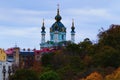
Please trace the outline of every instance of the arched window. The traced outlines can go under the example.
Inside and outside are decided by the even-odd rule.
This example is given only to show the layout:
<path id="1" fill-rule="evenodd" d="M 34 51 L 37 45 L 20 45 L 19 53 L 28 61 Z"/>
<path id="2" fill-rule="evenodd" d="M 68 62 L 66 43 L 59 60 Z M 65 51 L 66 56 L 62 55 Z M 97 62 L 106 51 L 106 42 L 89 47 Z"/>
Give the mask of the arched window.
<path id="1" fill-rule="evenodd" d="M 51 40 L 53 40 L 53 35 L 51 35 Z"/>
<path id="2" fill-rule="evenodd" d="M 64 35 L 62 35 L 62 40 L 64 40 Z"/>

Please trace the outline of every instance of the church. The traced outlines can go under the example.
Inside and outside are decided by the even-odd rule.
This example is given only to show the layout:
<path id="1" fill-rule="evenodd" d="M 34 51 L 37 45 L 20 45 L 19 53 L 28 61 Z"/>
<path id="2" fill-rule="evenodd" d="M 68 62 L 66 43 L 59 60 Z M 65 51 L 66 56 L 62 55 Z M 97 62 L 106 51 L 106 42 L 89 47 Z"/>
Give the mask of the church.
<path id="1" fill-rule="evenodd" d="M 60 16 L 59 7 L 58 5 L 57 14 L 55 17 L 55 21 L 50 28 L 50 40 L 46 42 L 45 39 L 46 33 L 45 29 L 44 20 L 43 21 L 41 29 L 41 38 L 40 49 L 47 48 L 52 48 L 60 46 L 65 46 L 65 44 L 64 44 L 66 41 L 66 34 L 67 30 L 66 32 L 67 29 L 62 22 L 61 23 L 62 17 Z M 72 20 L 71 30 L 70 34 L 71 32 L 71 42 L 74 43 L 75 41 L 75 33 L 74 20 Z"/>

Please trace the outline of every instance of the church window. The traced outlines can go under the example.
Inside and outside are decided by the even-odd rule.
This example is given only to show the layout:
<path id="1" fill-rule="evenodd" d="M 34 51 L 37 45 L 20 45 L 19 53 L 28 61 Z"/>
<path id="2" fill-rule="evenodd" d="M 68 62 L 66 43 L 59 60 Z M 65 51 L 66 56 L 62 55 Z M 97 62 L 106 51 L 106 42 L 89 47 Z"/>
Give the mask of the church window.
<path id="1" fill-rule="evenodd" d="M 53 40 L 53 35 L 51 35 L 51 40 Z"/>
<path id="2" fill-rule="evenodd" d="M 62 40 L 64 40 L 64 35 L 62 35 Z"/>

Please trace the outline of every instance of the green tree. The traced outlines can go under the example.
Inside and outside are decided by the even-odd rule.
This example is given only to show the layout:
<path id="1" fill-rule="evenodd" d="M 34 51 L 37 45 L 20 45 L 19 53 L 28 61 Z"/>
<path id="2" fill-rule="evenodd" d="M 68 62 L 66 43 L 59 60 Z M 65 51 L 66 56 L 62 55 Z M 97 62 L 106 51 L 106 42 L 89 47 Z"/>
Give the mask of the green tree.
<path id="1" fill-rule="evenodd" d="M 14 75 L 10 76 L 10 80 L 39 80 L 38 76 L 37 75 L 33 70 L 21 69 L 19 70 L 17 70 Z"/>
<path id="2" fill-rule="evenodd" d="M 59 69 L 57 71 L 60 76 L 62 80 L 75 80 L 73 79 L 76 74 L 73 70 L 71 66 L 69 65 L 65 65 L 67 66 L 62 67 Z"/>
<path id="3" fill-rule="evenodd" d="M 53 53 L 46 53 L 42 55 L 41 61 L 43 66 L 48 67 L 49 67 L 53 65 L 51 64 L 53 60 L 53 58 L 55 54 Z"/>
<path id="4" fill-rule="evenodd" d="M 96 66 L 109 67 L 109 66 L 114 67 L 118 67 L 120 64 L 119 60 L 120 62 L 120 55 L 118 51 L 117 51 L 113 48 L 109 46 L 103 46 L 102 48 L 97 51 L 99 52 L 94 55 L 94 63 Z"/>
<path id="5" fill-rule="evenodd" d="M 111 25 L 111 26 L 108 30 L 104 30 L 102 31 L 98 34 L 99 40 L 99 44 L 104 45 L 110 46 L 118 50 L 120 49 L 120 26 L 116 25 Z"/>
<path id="6" fill-rule="evenodd" d="M 44 72 L 42 75 L 41 73 L 40 80 L 60 80 L 60 78 L 56 72 L 52 71 L 47 71 L 49 72 Z M 34 78 L 34 80 L 35 80 L 35 79 Z"/>
<path id="7" fill-rule="evenodd" d="M 94 53 L 94 46 L 90 40 L 89 38 L 85 38 L 84 41 L 79 43 L 78 46 L 79 44 L 80 55 L 83 59 L 86 55 L 90 55 Z"/>
<path id="8" fill-rule="evenodd" d="M 79 72 L 83 70 L 84 70 L 85 66 L 85 63 L 84 65 L 83 60 L 80 60 L 82 59 L 78 56 L 70 56 L 69 60 L 70 58 L 70 62 L 68 63 L 74 72 L 78 73 Z"/>
<path id="9" fill-rule="evenodd" d="M 73 43 L 68 45 L 67 45 L 65 49 L 65 53 L 69 55 L 78 55 L 80 53 L 80 49 L 78 45 Z"/>

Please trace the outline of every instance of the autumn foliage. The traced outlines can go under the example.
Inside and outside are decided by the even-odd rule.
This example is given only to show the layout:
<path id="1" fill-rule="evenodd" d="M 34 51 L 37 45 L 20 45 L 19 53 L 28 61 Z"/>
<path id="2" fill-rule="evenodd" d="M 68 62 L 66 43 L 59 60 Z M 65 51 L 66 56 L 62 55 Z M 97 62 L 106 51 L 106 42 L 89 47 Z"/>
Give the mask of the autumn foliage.
<path id="1" fill-rule="evenodd" d="M 35 71 L 39 73 L 37 73 L 41 78 L 40 80 L 44 78 L 44 80 L 48 80 L 48 76 L 49 77 L 52 76 L 52 79 L 49 79 L 50 80 L 56 80 L 55 78 L 56 74 L 62 80 L 120 80 L 120 68 L 117 67 L 120 67 L 120 25 L 111 25 L 111 26 L 108 30 L 104 30 L 102 31 L 98 34 L 98 38 L 99 38 L 97 43 L 93 43 L 89 38 L 86 38 L 81 42 L 77 44 L 73 43 L 66 42 L 70 44 L 68 44 L 63 48 L 51 53 L 43 54 L 41 59 L 41 63 L 37 62 L 34 62 L 34 64 L 32 68 Z M 52 75 L 51 74 L 53 73 L 48 71 L 52 71 L 56 73 Z"/>
<path id="2" fill-rule="evenodd" d="M 120 68 L 119 68 L 116 70 L 111 74 L 106 76 L 105 79 L 106 80 L 120 80 Z"/>
<path id="3" fill-rule="evenodd" d="M 103 80 L 103 78 L 101 74 L 97 72 L 94 72 L 92 73 L 84 79 L 79 79 L 82 80 Z"/>
<path id="4" fill-rule="evenodd" d="M 96 72 L 94 72 L 89 75 L 85 78 L 79 79 L 80 80 L 120 80 L 120 68 L 117 69 L 112 73 L 108 75 L 106 75 L 103 79 L 103 77 L 100 73 Z"/>

